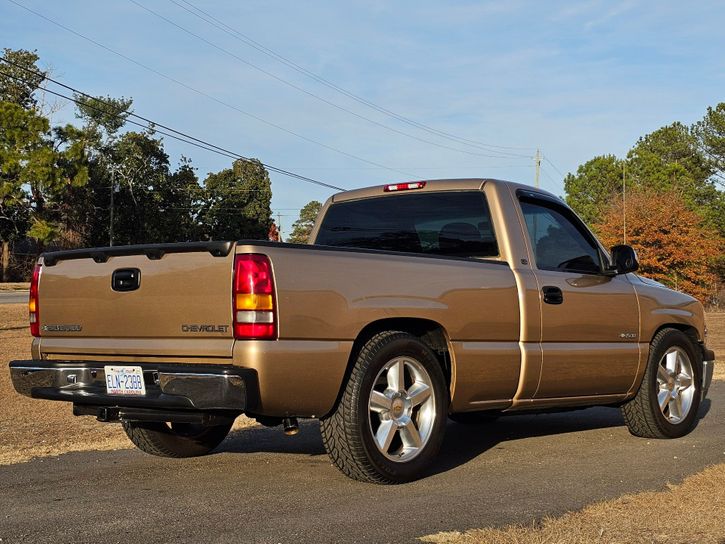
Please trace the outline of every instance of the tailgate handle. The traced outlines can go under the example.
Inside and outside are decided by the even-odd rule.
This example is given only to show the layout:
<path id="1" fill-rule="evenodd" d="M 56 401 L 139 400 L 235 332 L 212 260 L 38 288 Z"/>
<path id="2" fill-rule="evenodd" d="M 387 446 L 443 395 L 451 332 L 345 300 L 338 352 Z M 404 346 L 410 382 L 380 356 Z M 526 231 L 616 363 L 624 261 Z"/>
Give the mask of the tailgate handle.
<path id="1" fill-rule="evenodd" d="M 128 268 L 124 269 L 119 269 L 113 272 L 112 277 L 112 290 L 122 292 L 132 291 L 138 289 L 140 285 L 140 270 L 136 268 Z"/>

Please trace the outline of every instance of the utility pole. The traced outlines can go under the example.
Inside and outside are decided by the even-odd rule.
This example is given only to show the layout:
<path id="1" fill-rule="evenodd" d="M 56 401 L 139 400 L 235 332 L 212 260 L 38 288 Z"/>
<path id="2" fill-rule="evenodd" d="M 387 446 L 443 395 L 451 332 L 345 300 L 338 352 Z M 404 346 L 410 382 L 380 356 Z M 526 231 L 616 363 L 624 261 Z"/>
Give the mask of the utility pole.
<path id="1" fill-rule="evenodd" d="M 277 224 L 279 240 L 281 242 L 283 241 L 282 232 L 281 217 L 281 213 L 279 212 L 278 211 L 277 218 L 278 219 Z"/>
<path id="2" fill-rule="evenodd" d="M 10 242 L 6 240 L 2 240 L 2 274 L 1 281 L 5 282 L 9 281 L 10 249 Z"/>
<path id="3" fill-rule="evenodd" d="M 539 149 L 537 147 L 535 158 L 534 157 L 535 163 L 535 187 L 538 188 L 540 187 L 540 170 L 542 159 L 541 154 Z"/>
<path id="4" fill-rule="evenodd" d="M 626 162 L 623 162 L 623 179 L 622 183 L 623 199 L 623 244 L 626 244 L 627 240 L 626 233 Z"/>
<path id="5" fill-rule="evenodd" d="M 111 175 L 112 179 L 112 183 L 110 189 L 111 193 L 110 198 L 110 212 L 109 235 L 109 246 L 113 247 L 113 240 L 114 234 L 113 230 L 114 220 L 114 203 L 115 185 L 115 181 L 114 172 L 112 171 Z"/>

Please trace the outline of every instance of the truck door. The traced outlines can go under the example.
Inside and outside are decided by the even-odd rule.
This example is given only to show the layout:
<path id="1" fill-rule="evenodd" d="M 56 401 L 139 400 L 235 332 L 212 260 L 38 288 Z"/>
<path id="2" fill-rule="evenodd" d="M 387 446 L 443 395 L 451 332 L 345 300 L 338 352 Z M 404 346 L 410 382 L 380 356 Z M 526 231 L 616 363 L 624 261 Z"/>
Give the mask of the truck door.
<path id="1" fill-rule="evenodd" d="M 617 394 L 625 393 L 633 383 L 639 363 L 639 311 L 634 289 L 626 275 L 612 276 L 603 274 L 604 256 L 592 234 L 571 210 L 556 200 L 534 192 L 519 192 L 518 197 L 527 232 L 531 258 L 539 290 L 542 321 L 541 338 L 543 361 L 539 385 L 534 398 L 549 398 Z"/>

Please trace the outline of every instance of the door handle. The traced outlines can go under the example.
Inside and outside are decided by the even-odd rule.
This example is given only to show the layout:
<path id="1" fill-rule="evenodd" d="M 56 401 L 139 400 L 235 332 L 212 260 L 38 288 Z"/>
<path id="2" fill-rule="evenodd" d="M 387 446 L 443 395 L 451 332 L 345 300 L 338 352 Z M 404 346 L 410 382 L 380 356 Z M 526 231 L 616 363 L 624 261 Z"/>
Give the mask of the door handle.
<path id="1" fill-rule="evenodd" d="M 552 304 L 557 305 L 563 303 L 563 294 L 560 288 L 555 286 L 544 286 L 542 289 L 544 302 L 548 304 Z"/>

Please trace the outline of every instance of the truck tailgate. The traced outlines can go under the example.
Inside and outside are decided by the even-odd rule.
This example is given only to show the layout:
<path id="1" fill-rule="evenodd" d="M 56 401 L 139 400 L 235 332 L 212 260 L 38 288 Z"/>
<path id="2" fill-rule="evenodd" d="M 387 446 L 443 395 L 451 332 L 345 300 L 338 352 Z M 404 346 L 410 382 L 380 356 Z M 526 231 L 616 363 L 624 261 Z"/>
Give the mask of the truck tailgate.
<path id="1" fill-rule="evenodd" d="M 132 246 L 75 252 L 50 253 L 44 257 L 39 284 L 40 349 L 43 356 L 78 354 L 112 355 L 116 358 L 158 355 L 204 357 L 231 357 L 233 347 L 232 302 L 233 243 L 215 243 L 174 244 L 151 246 Z"/>

